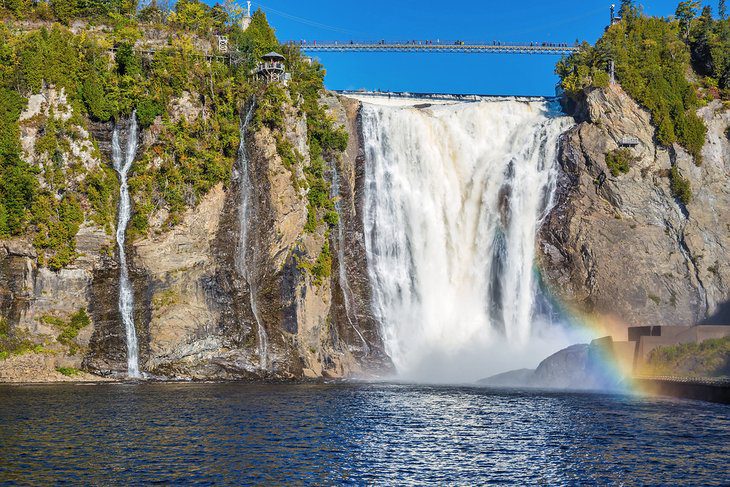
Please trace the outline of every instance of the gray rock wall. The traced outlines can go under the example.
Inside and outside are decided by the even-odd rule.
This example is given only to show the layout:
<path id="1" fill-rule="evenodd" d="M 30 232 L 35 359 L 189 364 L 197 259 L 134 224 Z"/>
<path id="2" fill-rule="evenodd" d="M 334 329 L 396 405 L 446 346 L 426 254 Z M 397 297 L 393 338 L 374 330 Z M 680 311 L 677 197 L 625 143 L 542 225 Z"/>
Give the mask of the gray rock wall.
<path id="1" fill-rule="evenodd" d="M 560 147 L 560 172 L 556 204 L 539 233 L 538 259 L 544 278 L 551 291 L 577 310 L 613 318 L 618 322 L 631 325 L 660 324 L 690 325 L 702 320 L 730 298 L 730 270 L 726 251 L 730 246 L 730 189 L 727 184 L 730 167 L 730 144 L 725 134 L 730 115 L 717 101 L 699 111 L 708 126 L 708 141 L 703 151 L 704 161 L 698 168 L 678 145 L 667 149 L 658 146 L 648 112 L 642 109 L 616 85 L 606 90 L 593 90 L 573 109 L 583 120 L 565 134 Z M 641 143 L 632 150 L 637 159 L 627 174 L 611 176 L 605 162 L 606 153 L 616 148 L 623 136 L 636 136 Z M 694 196 L 686 207 L 673 197 L 670 189 L 669 170 L 674 163 L 691 182 Z M 605 171 L 609 178 L 601 189 L 594 183 L 601 171 Z"/>

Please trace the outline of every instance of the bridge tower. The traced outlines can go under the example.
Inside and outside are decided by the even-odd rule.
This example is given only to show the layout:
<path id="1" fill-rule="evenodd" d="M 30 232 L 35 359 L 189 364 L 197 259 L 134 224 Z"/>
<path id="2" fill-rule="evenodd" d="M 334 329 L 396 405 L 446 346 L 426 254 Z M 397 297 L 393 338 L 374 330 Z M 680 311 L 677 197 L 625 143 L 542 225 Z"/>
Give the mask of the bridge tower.
<path id="1" fill-rule="evenodd" d="M 615 4 L 612 4 L 610 8 L 610 21 L 609 26 L 611 26 L 621 21 L 621 17 L 616 15 L 615 12 Z"/>
<path id="2" fill-rule="evenodd" d="M 249 26 L 251 22 L 252 17 L 251 16 L 251 1 L 249 0 L 247 2 L 247 6 L 243 16 L 241 18 L 241 27 L 244 32 Z"/>

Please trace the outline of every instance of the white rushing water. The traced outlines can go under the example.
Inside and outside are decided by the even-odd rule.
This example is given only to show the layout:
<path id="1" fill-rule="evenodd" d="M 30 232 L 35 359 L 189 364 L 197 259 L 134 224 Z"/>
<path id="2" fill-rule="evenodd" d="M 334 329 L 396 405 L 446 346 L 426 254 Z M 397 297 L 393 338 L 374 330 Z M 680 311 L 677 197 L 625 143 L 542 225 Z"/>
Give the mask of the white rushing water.
<path id="1" fill-rule="evenodd" d="M 248 225 L 251 215 L 251 199 L 253 195 L 253 189 L 249 173 L 249 162 L 245 142 L 246 133 L 254 112 L 255 103 L 251 103 L 240 125 L 240 142 L 238 152 L 238 167 L 240 182 L 240 191 L 239 214 L 240 235 L 236 257 L 236 265 L 240 274 L 248 284 L 251 310 L 256 321 L 257 329 L 260 366 L 261 370 L 268 370 L 268 338 L 259 314 L 255 297 L 257 291 L 254 280 L 251 276 L 251 270 L 247 262 Z"/>
<path id="2" fill-rule="evenodd" d="M 112 153 L 113 165 L 119 176 L 120 186 L 120 194 L 116 235 L 119 252 L 120 275 L 119 288 L 119 309 L 126 333 L 128 364 L 128 377 L 140 378 L 138 359 L 138 345 L 133 315 L 134 307 L 134 297 L 129 275 L 125 249 L 125 237 L 127 226 L 131 216 L 131 203 L 128 185 L 128 174 L 136 154 L 138 139 L 138 130 L 136 118 L 134 111 L 129 121 L 128 136 L 124 152 L 120 144 L 119 127 L 115 124 L 112 136 Z"/>
<path id="3" fill-rule="evenodd" d="M 373 310 L 380 324 L 387 351 L 401 377 L 439 381 L 471 380 L 513 367 L 530 365 L 561 347 L 564 341 L 535 312 L 538 289 L 533 273 L 536 231 L 553 194 L 558 137 L 572 122 L 552 111 L 549 100 L 500 100 L 422 107 L 364 104 L 362 121 L 366 158 L 366 171 L 364 220 L 369 274 L 373 288 Z"/>

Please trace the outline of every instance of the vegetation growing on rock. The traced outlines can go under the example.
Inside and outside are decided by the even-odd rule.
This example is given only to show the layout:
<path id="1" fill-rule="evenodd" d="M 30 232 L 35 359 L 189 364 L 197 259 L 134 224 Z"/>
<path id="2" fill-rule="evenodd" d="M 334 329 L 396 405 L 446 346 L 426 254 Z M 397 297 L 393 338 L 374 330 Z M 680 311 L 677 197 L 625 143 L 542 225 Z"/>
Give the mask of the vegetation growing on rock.
<path id="1" fill-rule="evenodd" d="M 646 363 L 639 372 L 646 375 L 665 376 L 712 377 L 730 376 L 730 364 L 727 359 L 730 354 L 730 336 L 720 339 L 710 339 L 699 343 L 691 343 L 657 348 L 650 353 Z"/>
<path id="2" fill-rule="evenodd" d="M 630 149 L 623 148 L 613 150 L 606 154 L 606 164 L 611 173 L 614 177 L 628 173 L 632 162 L 634 162 L 635 158 Z"/>
<path id="3" fill-rule="evenodd" d="M 57 367 L 56 370 L 58 372 L 65 376 L 69 377 L 73 377 L 78 375 L 81 374 L 81 370 L 71 367 Z"/>
<path id="4" fill-rule="evenodd" d="M 624 0 L 620 9 L 621 21 L 609 27 L 593 48 L 585 43 L 580 51 L 560 61 L 555 69 L 568 95 L 577 96 L 585 89 L 606 86 L 610 60 L 614 60 L 616 78 L 627 93 L 648 109 L 657 128 L 657 139 L 660 144 L 667 146 L 677 142 L 693 156 L 697 164 L 701 164 L 701 150 L 705 142 L 706 128 L 695 112 L 702 102 L 698 96 L 730 98 L 730 24 L 727 19 L 714 20 L 708 6 L 699 19 L 695 19 L 696 10 L 691 9 L 678 19 L 666 19 L 644 16 L 631 0 Z M 704 78 L 702 83 L 692 83 L 686 78 L 692 67 Z M 715 86 L 714 90 L 703 90 L 703 86 Z"/>
<path id="5" fill-rule="evenodd" d="M 42 353 L 46 351 L 43 346 L 34 342 L 27 337 L 27 333 L 19 330 L 11 330 L 7 319 L 0 317 L 0 360 L 4 360 L 8 358 L 12 355 L 22 355 L 28 353 Z"/>
<path id="6" fill-rule="evenodd" d="M 135 111 L 139 124 L 151 134 L 130 173 L 129 183 L 134 209 L 128 232 L 130 240 L 146 235 L 155 214 L 156 230 L 163 231 L 177 224 L 186 209 L 195 205 L 216 184 L 229 182 L 239 143 L 240 107 L 254 94 L 258 103 L 254 126 L 267 125 L 275 134 L 278 151 L 286 165 L 293 167 L 305 159 L 284 136 L 283 104 L 293 106 L 301 116 L 306 116 L 312 165 L 304 169 L 305 179 L 292 178 L 295 188 L 307 191 L 309 206 L 308 230 L 313 231 L 321 224 L 334 225 L 336 221 L 323 161 L 347 147 L 347 132 L 337 128 L 318 102 L 323 89 L 324 69 L 317 63 L 306 60 L 295 46 L 281 46 L 262 11 L 255 12 L 248 30 L 243 31 L 238 21 L 242 11 L 231 2 L 211 7 L 197 0 L 178 1 L 172 10 L 163 10 L 154 2 L 138 10 L 137 2 L 76 2 L 72 0 L 55 0 L 48 4 L 16 0 L 0 3 L 0 14 L 7 22 L 0 29 L 0 237 L 30 235 L 39 254 L 39 262 L 55 270 L 68 266 L 77 257 L 75 235 L 86 220 L 112 232 L 118 195 L 116 173 L 107 164 L 83 165 L 72 156 L 72 145 L 91 124 L 112 124 Z M 20 145 L 21 116 L 30 96 L 50 89 L 64 94 L 71 118 L 50 115 L 31 120 L 42 135 L 35 144 L 37 159 L 29 160 Z M 274 84 L 266 86 L 251 79 L 250 72 L 260 55 L 273 49 L 285 54 L 292 79 L 287 87 Z M 229 63 L 223 57 L 204 62 L 204 51 L 215 45 L 215 34 L 227 34 L 233 53 Z M 41 28 L 14 28 L 16 20 L 42 20 Z M 79 20 L 89 26 L 75 35 L 66 25 Z M 154 56 L 140 53 L 150 41 L 155 46 Z M 97 147 L 94 157 L 101 158 Z"/>
<path id="7" fill-rule="evenodd" d="M 673 195 L 677 198 L 686 206 L 691 200 L 692 194 L 690 181 L 680 173 L 679 169 L 674 165 L 670 170 L 670 188 Z"/>

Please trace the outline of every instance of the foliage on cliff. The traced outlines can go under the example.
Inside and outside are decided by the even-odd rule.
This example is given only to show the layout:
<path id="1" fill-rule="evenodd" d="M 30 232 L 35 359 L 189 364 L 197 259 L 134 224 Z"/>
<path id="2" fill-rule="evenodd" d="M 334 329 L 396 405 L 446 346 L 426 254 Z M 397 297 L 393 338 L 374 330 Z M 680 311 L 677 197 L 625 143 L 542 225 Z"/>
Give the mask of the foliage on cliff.
<path id="1" fill-rule="evenodd" d="M 646 363 L 639 372 L 646 375 L 664 376 L 714 377 L 723 376 L 730 376 L 730 336 L 720 339 L 711 339 L 698 343 L 691 343 L 657 348 L 650 353 Z"/>
<path id="2" fill-rule="evenodd" d="M 11 330 L 6 318 L 0 317 L 0 360 L 4 360 L 13 355 L 21 355 L 27 353 L 42 353 L 46 349 L 41 345 L 37 344 L 29 339 L 27 332 L 16 330 Z"/>
<path id="3" fill-rule="evenodd" d="M 118 190 L 117 176 L 106 161 L 91 168 L 72 156 L 72 145 L 92 123 L 113 124 L 136 113 L 140 126 L 149 132 L 129 177 L 134 212 L 129 229 L 130 239 L 147 234 L 151 220 L 162 230 L 177 224 L 184 210 L 196 204 L 215 184 L 228 183 L 239 145 L 240 106 L 254 94 L 259 102 L 256 121 L 273 129 L 280 154 L 291 167 L 305 160 L 285 138 L 281 106 L 288 103 L 307 119 L 311 160 L 302 179 L 292 178 L 297 189 L 305 190 L 309 201 L 308 231 L 337 222 L 325 169 L 325 158 L 335 157 L 347 145 L 347 132 L 337 128 L 318 101 L 323 89 L 324 72 L 320 64 L 308 61 L 294 46 L 281 46 L 262 11 L 255 12 L 247 31 L 240 28 L 241 9 L 231 2 L 211 7 L 197 0 L 182 0 L 166 11 L 153 1 L 142 8 L 128 0 L 109 2 L 54 0 L 49 4 L 18 0 L 0 2 L 0 15 L 8 21 L 0 30 L 0 238 L 16 235 L 31 235 L 41 263 L 58 270 L 75 259 L 75 236 L 84 221 L 91 221 L 111 232 L 115 219 Z M 260 55 L 273 49 L 285 54 L 292 79 L 287 87 L 257 83 L 249 74 Z M 72 118 L 50 115 L 19 121 L 30 96 L 52 89 L 63 94 Z M 29 159 L 20 144 L 21 126 L 31 122 L 41 135 L 36 144 L 36 157 Z M 225 34 L 234 53 L 230 59 L 204 57 L 216 43 L 215 34 Z M 41 20 L 40 28 L 18 27 L 17 20 Z M 141 53 L 150 42 L 156 47 L 153 55 Z M 63 25 L 73 24 L 79 29 L 77 35 Z M 102 157 L 96 147 L 94 157 Z"/>
<path id="4" fill-rule="evenodd" d="M 259 97 L 253 124 L 254 128 L 265 126 L 272 131 L 277 142 L 277 151 L 283 162 L 292 172 L 292 180 L 296 189 L 303 189 L 307 195 L 307 219 L 304 231 L 314 232 L 319 229 L 333 227 L 339 222 L 331 192 L 331 184 L 327 172 L 327 160 L 333 160 L 346 150 L 348 142 L 348 132 L 342 127 L 338 127 L 320 102 L 324 89 L 323 83 L 325 72 L 321 64 L 305 58 L 295 46 L 280 46 L 292 77 L 286 88 L 276 84 L 269 85 Z M 304 179 L 297 179 L 294 165 L 303 159 L 286 138 L 284 110 L 285 105 L 292 105 L 297 111 L 299 116 L 306 118 L 310 163 L 303 169 Z M 330 275 L 331 259 L 329 248 L 326 243 L 321 253 L 312 262 L 300 262 L 300 267 L 311 272 L 317 285 Z"/>
<path id="5" fill-rule="evenodd" d="M 606 164 L 612 175 L 615 177 L 621 174 L 626 174 L 630 169 L 631 164 L 635 161 L 635 157 L 629 149 L 622 148 L 620 149 L 616 149 L 606 154 Z"/>
<path id="6" fill-rule="evenodd" d="M 705 49 L 708 57 L 699 54 L 701 49 L 692 49 L 692 55 L 680 20 L 645 17 L 631 1 L 625 0 L 620 11 L 622 20 L 609 27 L 593 48 L 585 43 L 580 51 L 559 61 L 556 71 L 566 92 L 571 95 L 576 95 L 588 88 L 605 86 L 608 80 L 606 75 L 610 61 L 614 60 L 616 78 L 627 93 L 648 109 L 657 128 L 657 139 L 661 145 L 670 145 L 677 142 L 693 155 L 697 163 L 701 163 L 701 149 L 705 142 L 706 128 L 695 112 L 702 102 L 697 95 L 697 87 L 686 79 L 692 65 L 697 66 L 700 58 L 711 64 L 713 76 L 725 69 L 725 56 L 728 51 L 727 43 L 719 47 L 719 36 L 710 36 L 707 32 L 724 31 L 728 25 L 727 20 L 704 19 L 703 23 L 690 21 L 697 38 L 706 39 L 707 44 L 716 47 Z M 718 83 L 717 79 L 713 78 L 708 83 Z"/>

